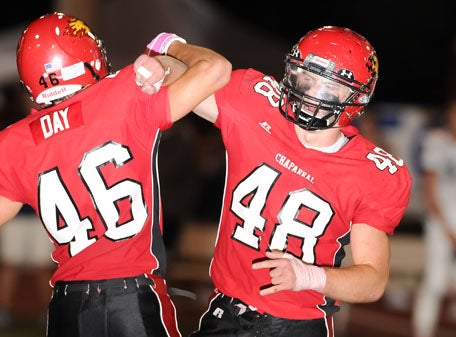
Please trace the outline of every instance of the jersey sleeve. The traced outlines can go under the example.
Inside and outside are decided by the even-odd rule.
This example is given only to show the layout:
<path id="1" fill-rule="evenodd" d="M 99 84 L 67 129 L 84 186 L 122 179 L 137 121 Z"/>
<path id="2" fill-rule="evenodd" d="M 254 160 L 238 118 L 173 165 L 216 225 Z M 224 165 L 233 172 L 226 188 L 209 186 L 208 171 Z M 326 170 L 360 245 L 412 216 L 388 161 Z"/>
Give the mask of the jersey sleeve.
<path id="1" fill-rule="evenodd" d="M 114 82 L 110 82 L 105 83 L 108 88 L 107 92 L 115 104 L 111 104 L 111 113 L 115 113 L 116 110 L 120 112 L 122 111 L 129 114 L 138 131 L 143 130 L 148 134 L 155 132 L 156 129 L 165 130 L 172 126 L 168 92 L 168 87 L 164 86 L 156 93 L 151 95 L 143 93 L 140 87 L 136 85 L 135 78 L 135 74 L 132 65 L 129 65 L 112 78 Z M 128 103 L 127 107 L 123 106 Z"/>
<path id="2" fill-rule="evenodd" d="M 405 163 L 400 159 L 393 159 L 383 156 L 383 160 L 390 162 L 387 166 L 383 166 L 381 161 L 377 161 L 371 160 L 371 164 L 375 164 L 370 171 L 366 171 L 361 188 L 361 190 L 366 191 L 362 195 L 361 201 L 353 218 L 353 223 L 365 223 L 389 234 L 393 234 L 400 222 L 407 208 L 410 198 L 412 182 L 410 173 Z"/>
<path id="3" fill-rule="evenodd" d="M 165 130 L 171 127 L 173 124 L 171 120 L 171 114 L 169 102 L 169 98 L 168 87 L 164 85 L 159 92 L 153 95 L 147 95 L 146 99 L 147 103 L 146 104 L 147 109 L 146 112 L 149 116 L 144 116 L 145 119 L 149 119 L 152 118 L 156 119 L 157 127 L 162 130 Z"/>
<path id="4" fill-rule="evenodd" d="M 17 163 L 21 162 L 21 151 L 11 151 L 11 147 L 6 146 L 8 142 L 15 142 L 13 138 L 15 136 L 8 128 L 0 133 L 0 158 L 8 160 L 2 160 L 2 164 L 0 166 L 0 195 L 14 201 L 25 202 L 21 197 L 21 188 L 17 183 L 22 180 L 18 176 L 21 170 L 17 165 Z M 16 142 L 20 142 L 19 138 Z"/>
<path id="5" fill-rule="evenodd" d="M 216 92 L 215 95 L 219 112 L 218 117 L 214 125 L 220 129 L 224 118 L 237 118 L 230 113 L 230 111 L 245 111 L 247 106 L 248 107 L 255 104 L 252 100 L 251 92 L 252 93 L 251 87 L 264 75 L 253 69 L 239 69 L 233 71 L 229 83 L 224 87 Z M 250 83 L 253 85 L 245 85 Z"/>

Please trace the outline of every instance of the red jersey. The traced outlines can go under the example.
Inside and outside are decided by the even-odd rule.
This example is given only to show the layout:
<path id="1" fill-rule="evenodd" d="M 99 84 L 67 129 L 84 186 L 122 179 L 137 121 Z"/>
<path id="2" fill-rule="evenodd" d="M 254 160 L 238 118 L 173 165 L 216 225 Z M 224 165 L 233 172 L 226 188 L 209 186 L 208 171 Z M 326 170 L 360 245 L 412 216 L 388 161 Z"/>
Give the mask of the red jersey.
<path id="1" fill-rule="evenodd" d="M 306 262 L 320 266 L 330 266 L 339 267 L 345 255 L 344 246 L 349 244 L 351 225 L 355 223 L 365 223 L 391 235 L 402 217 L 408 204 L 411 186 L 411 178 L 407 168 L 402 160 L 391 155 L 361 136 L 356 128 L 351 126 L 341 129 L 349 141 L 336 153 L 327 153 L 305 148 L 298 139 L 293 124 L 281 115 L 278 108 L 279 95 L 278 84 L 274 79 L 254 70 L 234 70 L 229 84 L 215 94 L 220 114 L 215 124 L 220 129 L 227 153 L 227 174 L 223 206 L 214 256 L 210 268 L 210 274 L 216 288 L 226 295 L 238 298 L 262 312 L 288 319 L 307 319 L 320 318 L 339 310 L 338 302 L 312 290 L 298 291 L 281 291 L 271 295 L 261 296 L 258 289 L 270 283 L 269 270 L 252 270 L 252 262 L 265 257 L 266 250 L 275 249 L 290 253 Z"/>
<path id="2" fill-rule="evenodd" d="M 39 111 L 33 111 L 29 116 L 0 132 L 0 194 L 12 200 L 31 205 L 41 220 L 55 247 L 52 257 L 58 267 L 51 280 L 51 285 L 60 280 L 92 280 L 133 276 L 138 274 L 151 273 L 163 276 L 166 268 L 165 253 L 162 237 L 161 210 L 157 169 L 157 153 L 161 132 L 172 125 L 170 116 L 167 90 L 165 86 L 157 95 L 145 95 L 135 83 L 135 76 L 132 65 L 115 74 L 107 77 L 58 105 Z"/>

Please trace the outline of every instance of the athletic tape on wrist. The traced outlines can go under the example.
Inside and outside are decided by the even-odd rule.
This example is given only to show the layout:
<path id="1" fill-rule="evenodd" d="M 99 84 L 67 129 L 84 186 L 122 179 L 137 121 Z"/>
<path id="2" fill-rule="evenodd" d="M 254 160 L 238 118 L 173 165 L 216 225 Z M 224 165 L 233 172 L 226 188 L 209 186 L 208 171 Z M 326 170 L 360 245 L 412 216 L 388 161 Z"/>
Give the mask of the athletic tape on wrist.
<path id="1" fill-rule="evenodd" d="M 296 276 L 296 284 L 293 290 L 297 291 L 309 289 L 320 291 L 325 287 L 326 283 L 326 272 L 324 268 L 313 265 L 307 264 L 290 254 L 286 253 L 282 257 L 290 260 L 290 261 Z"/>
<path id="2" fill-rule="evenodd" d="M 149 56 L 160 55 L 167 55 L 169 47 L 173 42 L 178 41 L 183 42 L 181 43 L 186 43 L 186 40 L 173 33 L 168 33 L 164 32 L 157 35 L 146 47 L 146 51 Z"/>
<path id="3" fill-rule="evenodd" d="M 163 77 L 160 80 L 153 84 L 153 86 L 157 92 L 159 91 L 163 83 L 165 78 L 170 72 L 170 67 L 168 66 L 164 73 Z"/>

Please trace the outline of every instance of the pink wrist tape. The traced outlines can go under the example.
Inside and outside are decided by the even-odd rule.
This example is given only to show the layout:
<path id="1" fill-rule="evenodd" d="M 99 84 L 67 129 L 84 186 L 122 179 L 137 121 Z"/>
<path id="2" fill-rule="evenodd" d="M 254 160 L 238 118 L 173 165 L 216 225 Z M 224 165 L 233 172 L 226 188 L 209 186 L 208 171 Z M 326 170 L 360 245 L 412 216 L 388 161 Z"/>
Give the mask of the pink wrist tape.
<path id="1" fill-rule="evenodd" d="M 326 283 L 326 273 L 324 268 L 313 265 L 307 264 L 290 254 L 286 253 L 282 257 L 290 260 L 290 261 L 296 276 L 296 284 L 293 290 L 298 291 L 302 290 L 309 289 L 320 291 L 325 287 Z"/>
<path id="2" fill-rule="evenodd" d="M 157 35 L 146 47 L 146 51 L 149 56 L 162 55 L 167 55 L 168 47 L 175 41 L 179 41 L 186 44 L 186 40 L 176 35 L 177 34 L 163 32 Z"/>

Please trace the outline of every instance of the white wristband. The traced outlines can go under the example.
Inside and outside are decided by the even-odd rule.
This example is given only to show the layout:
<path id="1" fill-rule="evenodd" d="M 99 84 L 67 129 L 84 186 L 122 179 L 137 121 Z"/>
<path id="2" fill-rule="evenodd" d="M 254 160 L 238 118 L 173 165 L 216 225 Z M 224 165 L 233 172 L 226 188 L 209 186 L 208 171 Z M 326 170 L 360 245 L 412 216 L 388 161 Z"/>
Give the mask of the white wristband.
<path id="1" fill-rule="evenodd" d="M 153 84 L 153 86 L 157 92 L 159 91 L 162 85 L 165 78 L 170 72 L 170 67 L 168 66 L 164 73 L 163 77 L 160 80 Z"/>
<path id="2" fill-rule="evenodd" d="M 296 284 L 293 290 L 298 291 L 302 290 L 309 289 L 320 291 L 325 287 L 326 283 L 326 272 L 324 268 L 304 263 L 303 261 L 288 253 L 284 253 L 283 258 L 289 259 L 295 273 L 296 277 Z"/>

